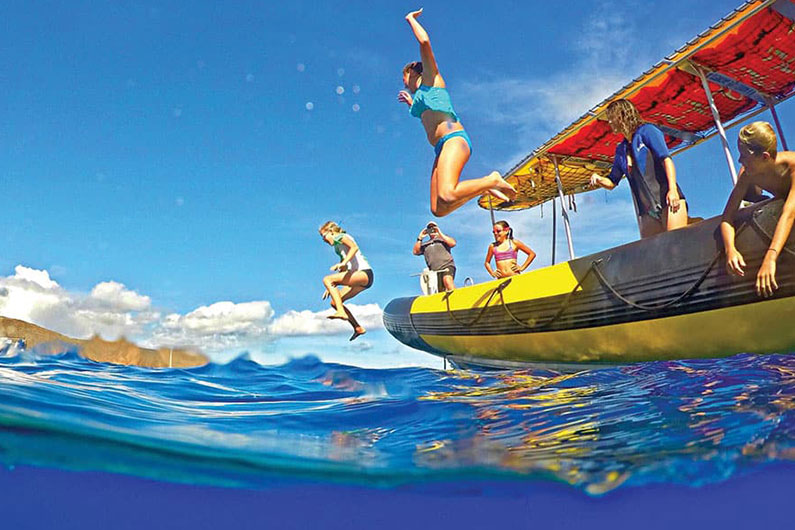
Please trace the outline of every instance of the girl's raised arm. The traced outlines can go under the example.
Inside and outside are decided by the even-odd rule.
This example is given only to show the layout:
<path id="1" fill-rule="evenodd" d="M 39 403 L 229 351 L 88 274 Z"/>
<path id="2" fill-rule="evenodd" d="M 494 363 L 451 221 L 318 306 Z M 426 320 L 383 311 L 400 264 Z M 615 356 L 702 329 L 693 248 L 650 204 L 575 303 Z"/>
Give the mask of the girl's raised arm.
<path id="1" fill-rule="evenodd" d="M 423 67 L 422 78 L 422 83 L 427 86 L 436 86 L 436 80 L 440 77 L 437 64 L 432 50 L 429 37 L 426 31 L 421 24 L 417 21 L 417 17 L 422 13 L 422 9 L 408 13 L 405 18 L 411 27 L 420 47 L 420 54 Z"/>

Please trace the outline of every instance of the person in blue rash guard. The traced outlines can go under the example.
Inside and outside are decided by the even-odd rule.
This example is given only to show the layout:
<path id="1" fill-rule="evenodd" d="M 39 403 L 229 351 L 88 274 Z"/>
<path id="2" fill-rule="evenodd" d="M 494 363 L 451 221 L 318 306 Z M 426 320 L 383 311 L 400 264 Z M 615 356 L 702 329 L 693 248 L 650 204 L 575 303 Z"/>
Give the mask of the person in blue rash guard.
<path id="1" fill-rule="evenodd" d="M 592 186 L 599 186 L 612 191 L 625 175 L 628 179 L 636 209 L 641 238 L 647 237 L 686 226 L 688 222 L 687 204 L 684 196 L 676 181 L 676 171 L 662 131 L 652 124 L 643 122 L 634 104 L 627 100 L 621 99 L 611 103 L 606 110 L 607 119 L 613 131 L 625 138 L 617 147 L 611 173 L 607 178 L 594 173 L 590 180 Z"/>
<path id="2" fill-rule="evenodd" d="M 517 191 L 495 171 L 481 178 L 459 181 L 462 171 L 472 152 L 471 142 L 453 107 L 443 79 L 439 72 L 427 32 L 416 19 L 422 13 L 421 9 L 405 16 L 420 46 L 421 62 L 412 62 L 405 66 L 403 72 L 403 82 L 406 89 L 399 92 L 397 100 L 409 106 L 411 115 L 421 120 L 430 143 L 434 148 L 436 154 L 431 177 L 431 212 L 438 217 L 447 215 L 473 198 L 486 193 L 505 201 L 513 199 Z"/>

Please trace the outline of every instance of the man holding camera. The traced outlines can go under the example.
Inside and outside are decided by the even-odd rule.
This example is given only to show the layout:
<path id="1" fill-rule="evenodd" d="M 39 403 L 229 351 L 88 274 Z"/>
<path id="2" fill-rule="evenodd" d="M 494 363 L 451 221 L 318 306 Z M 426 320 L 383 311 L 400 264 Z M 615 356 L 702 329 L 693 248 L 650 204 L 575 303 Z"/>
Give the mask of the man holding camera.
<path id="1" fill-rule="evenodd" d="M 431 220 L 427 225 L 419 234 L 413 248 L 413 255 L 423 255 L 427 265 L 430 270 L 439 272 L 442 277 L 442 281 L 445 291 L 451 291 L 455 288 L 454 281 L 456 270 L 455 264 L 450 251 L 456 244 L 456 240 L 448 235 L 443 234 L 436 223 Z M 422 240 L 427 236 L 427 241 Z"/>

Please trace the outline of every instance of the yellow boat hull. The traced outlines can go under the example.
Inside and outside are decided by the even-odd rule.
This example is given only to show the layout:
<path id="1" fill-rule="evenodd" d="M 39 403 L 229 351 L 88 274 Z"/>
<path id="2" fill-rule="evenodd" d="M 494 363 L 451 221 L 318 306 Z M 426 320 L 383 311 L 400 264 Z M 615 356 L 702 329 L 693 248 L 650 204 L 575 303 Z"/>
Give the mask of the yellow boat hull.
<path id="1" fill-rule="evenodd" d="M 780 212 L 781 201 L 772 201 L 741 212 L 737 243 L 748 264 L 748 273 L 742 278 L 726 273 L 717 217 L 692 226 L 507 279 L 461 288 L 452 292 L 392 300 L 384 310 L 385 326 L 401 343 L 467 364 L 510 367 L 517 363 L 602 363 L 611 364 L 661 360 L 728 356 L 740 353 L 785 353 L 795 350 L 795 253 L 787 248 L 778 261 L 777 279 L 780 287 L 771 299 L 760 298 L 755 291 L 755 275 Z"/>

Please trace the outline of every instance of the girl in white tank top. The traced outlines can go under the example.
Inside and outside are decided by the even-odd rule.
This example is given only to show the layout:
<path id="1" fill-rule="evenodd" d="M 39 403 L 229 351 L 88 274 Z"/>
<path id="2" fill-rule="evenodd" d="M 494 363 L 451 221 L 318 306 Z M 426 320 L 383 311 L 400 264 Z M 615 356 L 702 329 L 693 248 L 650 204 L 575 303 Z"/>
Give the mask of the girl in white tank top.
<path id="1" fill-rule="evenodd" d="M 341 260 L 329 269 L 333 272 L 322 279 L 325 289 L 322 298 L 331 297 L 331 305 L 336 311 L 326 318 L 347 320 L 353 328 L 353 334 L 349 340 L 353 340 L 366 332 L 343 302 L 355 296 L 372 285 L 374 276 L 370 265 L 360 250 L 357 242 L 334 222 L 329 221 L 320 227 L 319 232 L 323 240 L 334 248 Z"/>

